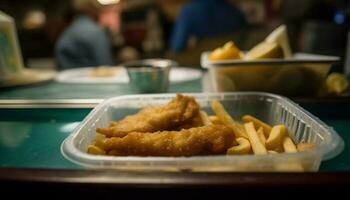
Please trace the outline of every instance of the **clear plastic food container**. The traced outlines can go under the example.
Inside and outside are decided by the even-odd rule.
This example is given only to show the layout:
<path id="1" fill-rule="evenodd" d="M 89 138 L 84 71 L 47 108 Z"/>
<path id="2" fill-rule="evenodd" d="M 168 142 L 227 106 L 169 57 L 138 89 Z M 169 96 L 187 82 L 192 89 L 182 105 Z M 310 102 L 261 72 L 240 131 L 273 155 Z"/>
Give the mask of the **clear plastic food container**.
<path id="1" fill-rule="evenodd" d="M 231 171 L 318 171 L 321 161 L 332 158 L 339 154 L 344 149 L 344 142 L 335 131 L 311 114 L 288 99 L 274 94 L 250 92 L 236 92 L 234 93 L 227 93 L 187 94 L 195 97 L 204 110 L 210 114 L 214 114 L 210 108 L 211 101 L 215 99 L 220 100 L 230 114 L 237 119 L 246 114 L 252 115 L 272 125 L 284 123 L 288 128 L 291 138 L 297 143 L 306 142 L 315 143 L 317 147 L 312 150 L 304 152 L 261 155 L 248 155 L 230 156 L 226 155 L 204 156 L 182 157 L 140 157 L 134 156 L 120 157 L 92 155 L 86 153 L 88 145 L 92 143 L 96 135 L 95 131 L 97 127 L 107 127 L 112 120 L 118 120 L 123 118 L 127 115 L 135 113 L 141 108 L 147 106 L 164 105 L 176 95 L 174 94 L 144 95 L 135 95 L 112 98 L 105 101 L 95 108 L 63 143 L 61 147 L 62 154 L 68 159 L 77 164 L 90 168 L 108 168 L 130 170 L 194 171 L 214 172 Z"/>
<path id="2" fill-rule="evenodd" d="M 324 81 L 330 70 L 332 64 L 340 60 L 338 57 L 326 56 L 298 53 L 294 55 L 294 57 L 287 59 L 271 59 L 252 61 L 237 60 L 217 61 L 210 61 L 208 58 L 210 52 L 204 52 L 201 57 L 201 64 L 203 68 L 208 68 L 212 85 L 212 92 L 219 92 L 246 91 L 257 91 L 270 92 L 290 96 L 315 96 L 320 88 L 322 81 Z"/>

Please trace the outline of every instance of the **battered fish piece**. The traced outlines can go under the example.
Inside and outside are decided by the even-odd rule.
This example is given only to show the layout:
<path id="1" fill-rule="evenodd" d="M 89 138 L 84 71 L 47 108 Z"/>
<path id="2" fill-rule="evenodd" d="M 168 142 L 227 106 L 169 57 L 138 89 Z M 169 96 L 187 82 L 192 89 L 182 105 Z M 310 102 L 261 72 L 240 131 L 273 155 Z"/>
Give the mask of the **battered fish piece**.
<path id="1" fill-rule="evenodd" d="M 234 139 L 234 133 L 231 129 L 223 125 L 209 125 L 211 126 L 206 126 L 188 129 L 184 129 L 180 131 L 163 131 L 152 133 L 148 133 L 132 132 L 122 138 L 118 137 L 109 138 L 106 142 L 106 149 L 109 155 L 122 156 L 184 156 L 207 155 L 225 154 L 228 148 L 232 147 Z"/>
<path id="2" fill-rule="evenodd" d="M 192 118 L 192 120 L 184 124 L 181 124 L 180 126 L 172 128 L 171 131 L 179 131 L 183 129 L 188 129 L 198 127 L 204 126 L 203 122 L 199 115 L 199 112 L 197 115 Z"/>
<path id="3" fill-rule="evenodd" d="M 193 97 L 185 96 L 177 94 L 176 98 L 164 106 L 146 108 L 142 110 L 138 113 L 134 115 L 128 116 L 120 121 L 112 123 L 112 126 L 108 128 L 97 128 L 97 132 L 107 136 L 108 137 L 122 137 L 126 136 L 129 132 L 154 132 L 159 131 L 170 130 L 175 127 L 180 127 L 180 126 L 191 122 L 194 117 L 198 115 L 200 107 Z"/>

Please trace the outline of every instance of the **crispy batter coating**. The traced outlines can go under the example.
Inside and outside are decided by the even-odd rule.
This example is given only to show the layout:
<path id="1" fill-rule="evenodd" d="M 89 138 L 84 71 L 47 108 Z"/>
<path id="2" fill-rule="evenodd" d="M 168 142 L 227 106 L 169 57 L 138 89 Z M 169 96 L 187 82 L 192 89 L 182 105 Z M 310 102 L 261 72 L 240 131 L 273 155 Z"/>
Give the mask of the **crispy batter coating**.
<path id="1" fill-rule="evenodd" d="M 202 126 L 204 125 L 202 119 L 200 117 L 199 112 L 197 115 L 192 118 L 193 119 L 177 127 L 174 127 L 170 130 L 173 131 L 179 131 L 183 129 L 188 129 Z"/>
<path id="2" fill-rule="evenodd" d="M 222 125 L 209 125 L 211 126 L 206 126 L 188 129 L 184 129 L 180 131 L 163 131 L 152 133 L 148 133 L 132 132 L 122 138 L 118 137 L 108 138 L 106 142 L 106 149 L 109 155 L 124 156 L 186 156 L 205 155 L 226 154 L 227 149 L 233 146 L 232 145 L 234 140 L 234 132 L 229 128 Z"/>
<path id="3" fill-rule="evenodd" d="M 171 130 L 172 128 L 179 127 L 187 123 L 191 123 L 194 117 L 198 116 L 199 110 L 199 106 L 193 97 L 185 96 L 178 94 L 175 99 L 174 99 L 165 106 L 153 107 L 146 108 L 142 110 L 138 113 L 134 115 L 129 116 L 117 122 L 112 123 L 112 126 L 108 128 L 97 128 L 97 132 L 105 135 L 108 137 L 122 137 L 126 136 L 129 132 L 153 132 L 167 130 Z"/>

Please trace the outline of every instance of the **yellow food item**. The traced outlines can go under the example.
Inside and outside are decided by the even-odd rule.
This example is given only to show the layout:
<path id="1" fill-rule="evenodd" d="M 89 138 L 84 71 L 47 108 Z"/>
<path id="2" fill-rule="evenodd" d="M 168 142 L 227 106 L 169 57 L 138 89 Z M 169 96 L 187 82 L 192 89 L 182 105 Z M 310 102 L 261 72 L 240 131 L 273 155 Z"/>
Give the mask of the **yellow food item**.
<path id="1" fill-rule="evenodd" d="M 299 143 L 298 145 L 297 143 L 297 148 L 298 152 L 302 152 L 313 149 L 314 147 L 315 149 L 315 144 L 311 143 Z"/>
<path id="2" fill-rule="evenodd" d="M 244 115 L 242 118 L 242 120 L 244 123 L 253 122 L 254 125 L 256 129 L 263 128 L 263 130 L 265 137 L 268 137 L 271 131 L 272 127 L 264 122 L 250 115 Z"/>
<path id="3" fill-rule="evenodd" d="M 97 155 L 106 155 L 106 152 L 102 149 L 94 145 L 89 145 L 88 148 L 87 152 L 90 154 Z"/>
<path id="4" fill-rule="evenodd" d="M 265 42 L 270 43 L 277 43 L 282 49 L 284 58 L 288 58 L 292 57 L 292 53 L 291 49 L 287 32 L 287 27 L 284 25 L 280 25 L 282 26 L 277 27 L 274 31 L 269 34 L 265 40 Z"/>
<path id="5" fill-rule="evenodd" d="M 225 125 L 229 127 L 233 130 L 236 137 L 236 138 L 241 137 L 248 138 L 242 125 L 235 121 L 227 112 L 223 106 L 219 101 L 215 100 L 214 100 L 211 105 L 213 110 L 223 123 Z"/>
<path id="6" fill-rule="evenodd" d="M 265 145 L 260 140 L 252 122 L 250 122 L 245 124 L 244 123 L 244 127 L 248 136 L 250 142 L 253 150 L 254 154 L 266 154 L 268 153 L 266 148 Z"/>
<path id="7" fill-rule="evenodd" d="M 256 60 L 274 58 L 283 58 L 284 56 L 283 51 L 281 47 L 278 43 L 275 42 L 271 43 L 264 42 L 260 43 L 249 51 L 244 57 L 244 60 Z"/>
<path id="8" fill-rule="evenodd" d="M 203 125 L 208 126 L 213 124 L 209 118 L 208 114 L 204 111 L 200 111 L 199 114 L 200 117 Z"/>
<path id="9" fill-rule="evenodd" d="M 257 131 L 258 136 L 261 142 L 265 145 L 266 143 L 266 138 L 264 134 L 264 131 L 262 127 L 260 127 Z"/>
<path id="10" fill-rule="evenodd" d="M 110 67 L 105 67 L 101 66 L 103 67 L 99 67 L 93 68 L 90 72 L 90 76 L 92 77 L 99 78 L 112 77 L 117 75 L 118 74 L 120 70 L 116 68 Z"/>
<path id="11" fill-rule="evenodd" d="M 216 49 L 209 55 L 209 59 L 215 61 L 222 60 L 237 59 L 241 59 L 241 52 L 235 45 L 231 40 L 230 42 L 228 42 L 222 47 L 220 47 Z"/>
<path id="12" fill-rule="evenodd" d="M 278 152 L 276 151 L 268 150 L 268 154 L 278 154 Z"/>
<path id="13" fill-rule="evenodd" d="M 209 116 L 209 120 L 210 120 L 212 124 L 221 125 L 223 125 L 223 123 L 218 116 L 214 115 L 216 116 Z"/>
<path id="14" fill-rule="evenodd" d="M 266 146 L 268 150 L 278 150 L 280 147 L 281 149 L 283 139 L 286 133 L 286 129 L 285 125 L 277 125 L 273 127 L 269 136 L 266 142 Z"/>
<path id="15" fill-rule="evenodd" d="M 252 151 L 250 143 L 248 139 L 240 137 L 241 138 L 237 138 L 236 140 L 238 144 L 237 146 L 234 146 L 227 150 L 227 154 L 230 155 L 235 155 L 250 154 Z"/>
<path id="16" fill-rule="evenodd" d="M 96 133 L 95 143 L 94 145 L 99 148 L 102 149 L 104 149 L 106 146 L 106 136 L 98 133 Z"/>
<path id="17" fill-rule="evenodd" d="M 349 82 L 345 75 L 338 73 L 331 73 L 321 85 L 318 94 L 320 96 L 325 96 L 340 95 L 346 92 L 349 88 Z"/>
<path id="18" fill-rule="evenodd" d="M 293 153 L 298 152 L 297 149 L 297 148 L 292 140 L 289 136 L 285 136 L 287 137 L 284 137 L 283 142 L 283 148 L 285 152 L 289 153 Z"/>
<path id="19" fill-rule="evenodd" d="M 108 153 L 117 156 L 184 156 L 207 155 L 225 154 L 229 148 L 233 146 L 234 136 L 233 131 L 225 125 L 210 125 L 208 126 L 197 127 L 188 129 L 183 129 L 180 131 L 161 131 L 144 133 L 146 132 L 132 132 L 123 137 L 114 137 L 108 138 L 107 144 L 107 148 Z"/>
<path id="20" fill-rule="evenodd" d="M 327 86 L 329 91 L 334 93 L 339 94 L 343 93 L 349 86 L 349 82 L 345 76 L 345 75 L 338 73 L 333 73 L 329 75 L 326 81 Z"/>
<path id="21" fill-rule="evenodd" d="M 265 40 L 254 47 L 244 56 L 244 60 L 257 60 L 261 59 L 278 58 L 288 58 L 292 57 L 292 53 L 289 42 L 287 31 L 287 29 L 285 25 L 281 25 L 268 35 Z"/>
<path id="22" fill-rule="evenodd" d="M 215 61 L 237 59 L 241 59 L 249 61 L 254 60 L 266 59 L 273 58 L 288 58 L 292 57 L 292 53 L 289 42 L 286 25 L 281 25 L 268 35 L 265 40 L 253 47 L 249 52 L 244 55 L 235 45 L 232 41 L 228 42 L 222 47 L 215 49 L 209 56 L 209 60 Z"/>

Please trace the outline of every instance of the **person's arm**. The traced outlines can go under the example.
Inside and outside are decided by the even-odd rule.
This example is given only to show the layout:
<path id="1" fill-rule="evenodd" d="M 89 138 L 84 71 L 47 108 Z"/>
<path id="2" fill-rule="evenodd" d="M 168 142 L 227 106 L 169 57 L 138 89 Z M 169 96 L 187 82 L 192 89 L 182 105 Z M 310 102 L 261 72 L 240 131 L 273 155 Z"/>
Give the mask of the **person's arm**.
<path id="1" fill-rule="evenodd" d="M 183 50 L 187 47 L 187 43 L 190 37 L 190 11 L 185 7 L 180 13 L 177 19 L 176 23 L 172 32 L 171 40 L 170 41 L 170 46 L 171 50 L 177 53 L 181 52 Z"/>

